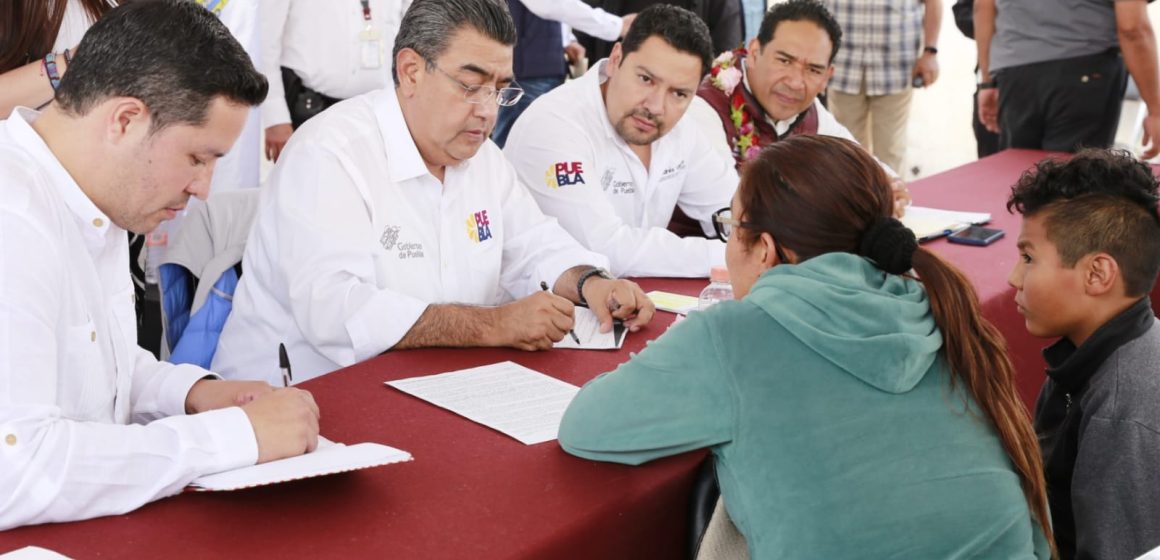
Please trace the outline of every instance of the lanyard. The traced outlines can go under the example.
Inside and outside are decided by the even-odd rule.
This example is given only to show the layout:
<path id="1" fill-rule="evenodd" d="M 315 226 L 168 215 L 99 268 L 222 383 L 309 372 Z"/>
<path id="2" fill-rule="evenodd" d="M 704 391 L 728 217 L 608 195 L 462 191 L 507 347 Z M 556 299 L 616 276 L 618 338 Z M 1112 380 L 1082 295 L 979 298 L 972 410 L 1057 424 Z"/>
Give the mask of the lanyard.
<path id="1" fill-rule="evenodd" d="M 372 14 L 370 4 L 370 0 L 360 0 L 364 21 L 370 22 L 372 19 Z"/>

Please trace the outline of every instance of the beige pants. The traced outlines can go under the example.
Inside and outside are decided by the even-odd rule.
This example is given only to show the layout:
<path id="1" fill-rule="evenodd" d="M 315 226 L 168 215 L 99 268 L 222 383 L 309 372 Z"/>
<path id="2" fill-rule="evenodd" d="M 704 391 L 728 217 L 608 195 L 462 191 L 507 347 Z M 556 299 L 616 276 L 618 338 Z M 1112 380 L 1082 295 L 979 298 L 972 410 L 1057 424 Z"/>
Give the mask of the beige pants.
<path id="1" fill-rule="evenodd" d="M 865 81 L 859 94 L 849 94 L 836 91 L 831 89 L 828 94 L 829 109 L 838 121 L 852 133 L 856 140 L 883 162 L 890 166 L 902 177 L 906 176 L 902 168 L 907 144 L 907 130 L 910 106 L 913 90 L 908 87 L 905 91 L 895 94 L 876 96 L 865 95 Z"/>

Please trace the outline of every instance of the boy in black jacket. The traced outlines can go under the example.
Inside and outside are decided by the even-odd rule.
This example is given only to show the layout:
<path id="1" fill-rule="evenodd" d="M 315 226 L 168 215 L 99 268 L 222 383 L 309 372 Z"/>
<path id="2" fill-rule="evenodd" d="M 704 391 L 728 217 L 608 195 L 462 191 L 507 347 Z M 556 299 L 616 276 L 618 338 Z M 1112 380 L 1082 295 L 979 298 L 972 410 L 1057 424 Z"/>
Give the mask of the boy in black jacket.
<path id="1" fill-rule="evenodd" d="M 1024 175 L 1014 187 L 1007 206 L 1024 214 L 1018 244 L 1020 258 L 1008 280 L 1017 291 L 1015 301 L 1031 335 L 1061 338 L 1045 350 L 1048 377 L 1038 398 L 1034 422 L 1042 448 L 1054 531 L 1061 558 L 1132 559 L 1160 544 L 1160 330 L 1148 297 L 1160 267 L 1160 216 L 1157 212 L 1157 181 L 1149 167 L 1125 152 L 1087 149 L 1068 161 L 1048 159 Z"/>

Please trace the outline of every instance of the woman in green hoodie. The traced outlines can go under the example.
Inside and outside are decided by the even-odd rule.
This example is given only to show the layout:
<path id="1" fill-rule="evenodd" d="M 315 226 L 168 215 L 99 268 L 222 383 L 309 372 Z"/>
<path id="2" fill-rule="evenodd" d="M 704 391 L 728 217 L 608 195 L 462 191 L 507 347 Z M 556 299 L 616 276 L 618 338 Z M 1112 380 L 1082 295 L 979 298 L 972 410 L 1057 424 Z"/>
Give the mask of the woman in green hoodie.
<path id="1" fill-rule="evenodd" d="M 690 315 L 628 362 L 586 384 L 570 406 L 560 428 L 559 443 L 569 453 L 590 459 L 635 464 L 700 448 L 711 448 L 724 502 L 754 558 L 1043 558 L 1053 555 L 1040 456 L 1032 427 L 1013 385 L 1014 372 L 1000 335 L 981 315 L 974 290 L 960 272 L 917 244 L 912 233 L 892 217 L 891 183 L 878 164 L 853 142 L 825 136 L 799 136 L 773 144 L 747 166 L 731 207 L 718 213 L 719 235 L 727 241 L 727 260 L 736 299 Z"/>

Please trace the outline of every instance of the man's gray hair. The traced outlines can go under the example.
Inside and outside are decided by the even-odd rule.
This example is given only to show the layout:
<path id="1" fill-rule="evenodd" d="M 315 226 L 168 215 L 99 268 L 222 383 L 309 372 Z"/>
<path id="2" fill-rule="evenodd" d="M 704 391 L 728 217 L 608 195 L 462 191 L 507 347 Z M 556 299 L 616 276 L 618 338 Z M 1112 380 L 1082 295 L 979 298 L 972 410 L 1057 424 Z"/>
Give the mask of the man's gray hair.
<path id="1" fill-rule="evenodd" d="M 434 70 L 436 60 L 445 52 L 454 33 L 464 27 L 472 28 L 487 37 L 507 46 L 513 46 L 516 41 L 516 30 L 505 0 L 415 0 L 403 17 L 392 52 L 392 74 L 395 86 L 400 85 L 397 70 L 397 55 L 403 49 L 410 48 L 425 59 L 428 71 Z"/>

